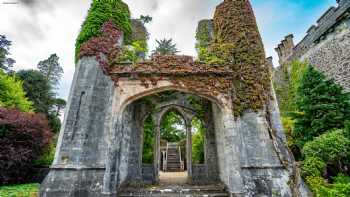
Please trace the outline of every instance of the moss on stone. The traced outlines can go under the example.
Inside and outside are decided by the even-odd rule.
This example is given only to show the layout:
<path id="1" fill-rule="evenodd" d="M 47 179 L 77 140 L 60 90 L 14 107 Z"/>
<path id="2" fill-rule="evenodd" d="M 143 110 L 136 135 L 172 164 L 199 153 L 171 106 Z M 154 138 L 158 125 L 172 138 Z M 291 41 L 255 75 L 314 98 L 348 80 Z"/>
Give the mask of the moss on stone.
<path id="1" fill-rule="evenodd" d="M 127 4 L 126 4 L 120 0 L 93 0 L 87 16 L 81 28 L 81 30 L 76 41 L 76 62 L 78 59 L 78 57 L 82 44 L 86 42 L 91 38 L 96 37 L 102 35 L 101 29 L 103 25 L 108 21 L 112 21 L 114 25 L 118 27 L 124 34 L 124 38 L 125 42 L 129 42 L 131 34 L 130 12 Z"/>

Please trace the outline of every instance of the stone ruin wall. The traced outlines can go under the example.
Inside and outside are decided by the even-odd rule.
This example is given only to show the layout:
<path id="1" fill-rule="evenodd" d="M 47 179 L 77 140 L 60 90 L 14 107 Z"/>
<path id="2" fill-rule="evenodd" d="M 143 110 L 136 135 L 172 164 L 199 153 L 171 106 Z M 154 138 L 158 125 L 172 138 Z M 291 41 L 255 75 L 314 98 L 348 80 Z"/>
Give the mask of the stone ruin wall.
<path id="1" fill-rule="evenodd" d="M 285 77 L 284 74 L 285 72 L 289 73 L 289 64 L 295 60 L 306 61 L 325 73 L 330 78 L 335 80 L 339 84 L 343 86 L 346 91 L 350 91 L 350 1 L 346 0 L 338 0 L 337 3 L 338 3 L 337 7 L 332 7 L 325 12 L 317 21 L 317 25 L 313 25 L 307 32 L 307 35 L 295 47 L 293 41 L 293 35 L 289 35 L 280 43 L 276 49 L 279 57 L 279 62 L 281 66 L 276 69 L 274 78 L 275 83 L 283 85 Z"/>

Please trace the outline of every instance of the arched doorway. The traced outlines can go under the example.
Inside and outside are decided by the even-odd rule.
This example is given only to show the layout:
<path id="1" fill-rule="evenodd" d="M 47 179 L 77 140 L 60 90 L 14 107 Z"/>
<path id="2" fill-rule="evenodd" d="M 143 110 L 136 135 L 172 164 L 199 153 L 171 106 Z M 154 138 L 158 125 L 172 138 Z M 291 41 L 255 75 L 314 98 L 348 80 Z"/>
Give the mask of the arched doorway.
<path id="1" fill-rule="evenodd" d="M 208 110 L 214 103 L 205 98 L 192 94 L 173 90 L 175 91 L 166 91 L 149 95 L 131 102 L 126 109 L 127 111 L 131 107 L 135 110 L 134 121 L 142 122 L 142 128 L 133 128 L 131 137 L 129 167 L 129 172 L 134 175 L 129 177 L 129 181 L 135 180 L 135 171 L 138 171 L 137 166 L 142 166 L 139 177 L 144 183 L 151 184 L 159 183 L 162 184 L 195 184 L 206 181 L 218 181 L 219 174 L 218 169 L 217 151 L 215 135 L 210 139 L 206 139 L 208 135 L 206 125 L 211 125 L 211 133 L 215 133 L 213 123 L 209 120 L 205 120 L 205 116 L 209 117 L 213 116 L 212 110 Z M 211 155 L 209 160 L 204 158 L 206 154 Z M 194 136 L 196 145 L 194 148 L 192 141 Z M 139 154 L 134 151 L 139 148 Z M 204 143 L 209 140 L 212 143 Z M 137 144 L 143 144 L 138 148 Z M 195 150 L 196 155 L 191 154 Z"/>

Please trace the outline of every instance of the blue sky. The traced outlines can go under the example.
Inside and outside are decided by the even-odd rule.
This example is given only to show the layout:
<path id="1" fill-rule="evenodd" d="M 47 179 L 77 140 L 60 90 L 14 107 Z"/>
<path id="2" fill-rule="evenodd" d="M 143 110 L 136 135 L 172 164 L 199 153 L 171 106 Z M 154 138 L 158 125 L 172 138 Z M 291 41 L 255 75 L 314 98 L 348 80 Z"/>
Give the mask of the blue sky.
<path id="1" fill-rule="evenodd" d="M 57 53 L 60 58 L 60 62 L 65 72 L 58 92 L 60 97 L 67 98 L 69 93 L 71 83 L 74 72 L 74 44 L 82 22 L 86 14 L 91 0 L 10 0 L 18 4 L 4 4 L 4 2 L 9 2 L 9 0 L 0 0 L 0 18 L 5 19 L 0 21 L 0 34 L 5 34 L 9 39 L 13 41 L 13 45 L 11 49 L 12 57 L 17 61 L 16 70 L 35 68 L 38 62 L 46 58 L 53 53 Z M 151 50 L 155 47 L 155 39 L 169 38 L 173 38 L 182 54 L 192 55 L 196 55 L 195 48 L 195 32 L 197 23 L 199 20 L 212 17 L 214 12 L 215 6 L 221 2 L 220 0 L 124 0 L 130 7 L 133 17 L 138 17 L 142 14 L 148 14 L 152 16 L 154 20 L 147 27 L 151 35 L 149 43 Z M 265 46 L 267 56 L 273 56 L 276 64 L 278 60 L 274 49 L 284 36 L 291 33 L 295 34 L 295 43 L 301 40 L 308 28 L 331 6 L 336 6 L 336 0 L 252 0 L 253 7 L 257 18 L 258 24 Z"/>

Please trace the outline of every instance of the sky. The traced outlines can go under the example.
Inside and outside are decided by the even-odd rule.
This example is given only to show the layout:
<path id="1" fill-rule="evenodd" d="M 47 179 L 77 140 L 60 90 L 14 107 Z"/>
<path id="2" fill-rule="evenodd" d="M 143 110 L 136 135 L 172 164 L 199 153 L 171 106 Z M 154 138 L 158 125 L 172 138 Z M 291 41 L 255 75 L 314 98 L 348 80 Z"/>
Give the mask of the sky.
<path id="1" fill-rule="evenodd" d="M 75 68 L 74 61 L 74 55 L 75 41 L 90 4 L 90 0 L 0 0 L 0 34 L 6 35 L 8 39 L 13 42 L 10 51 L 11 57 L 16 60 L 15 70 L 26 69 L 35 69 L 38 62 L 47 58 L 55 52 L 60 58 L 60 63 L 64 70 L 64 74 L 57 94 L 62 98 L 67 99 Z M 124 0 L 129 5 L 133 18 L 138 18 L 141 14 L 153 16 L 153 22 L 146 25 L 150 35 L 149 45 L 151 50 L 155 48 L 155 39 L 170 38 L 174 40 L 182 54 L 195 56 L 195 33 L 198 20 L 212 18 L 216 6 L 223 0 Z M 273 56 L 275 66 L 277 66 L 278 58 L 274 49 L 283 38 L 290 33 L 294 33 L 296 43 L 304 37 L 307 30 L 329 7 L 336 5 L 336 0 L 251 0 L 265 47 L 267 56 Z"/>

